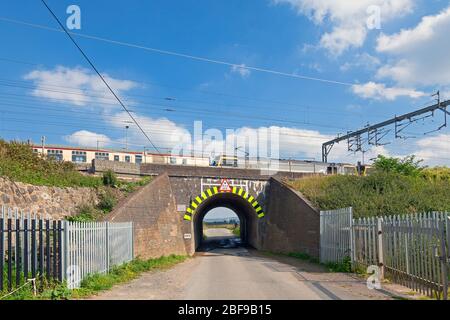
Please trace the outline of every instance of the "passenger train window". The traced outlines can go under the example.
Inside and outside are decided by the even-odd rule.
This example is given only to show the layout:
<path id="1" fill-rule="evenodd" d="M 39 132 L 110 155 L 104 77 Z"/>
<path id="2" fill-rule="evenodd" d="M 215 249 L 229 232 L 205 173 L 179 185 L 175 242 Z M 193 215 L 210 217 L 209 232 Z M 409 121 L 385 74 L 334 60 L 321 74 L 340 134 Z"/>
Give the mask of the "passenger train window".
<path id="1" fill-rule="evenodd" d="M 81 163 L 82 163 L 86 162 L 87 157 L 86 156 L 86 152 L 84 151 L 72 151 L 72 162 Z"/>
<path id="2" fill-rule="evenodd" d="M 136 155 L 135 158 L 135 163 L 139 164 L 142 163 L 142 155 Z"/>
<path id="3" fill-rule="evenodd" d="M 57 161 L 63 161 L 63 154 L 62 150 L 53 150 L 49 149 L 51 150 L 47 150 L 47 157 L 53 159 Z"/>
<path id="4" fill-rule="evenodd" d="M 95 159 L 98 160 L 109 160 L 109 153 L 101 152 L 96 152 L 95 155 Z"/>

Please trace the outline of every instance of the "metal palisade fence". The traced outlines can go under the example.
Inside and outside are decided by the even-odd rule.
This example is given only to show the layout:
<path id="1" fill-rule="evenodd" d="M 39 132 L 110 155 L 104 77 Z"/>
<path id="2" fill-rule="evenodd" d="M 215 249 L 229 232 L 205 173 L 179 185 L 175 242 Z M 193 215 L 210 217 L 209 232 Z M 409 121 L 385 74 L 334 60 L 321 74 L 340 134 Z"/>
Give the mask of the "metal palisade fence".
<path id="1" fill-rule="evenodd" d="M 62 261 L 62 245 L 63 239 L 62 230 L 62 221 L 54 220 L 30 213 L 26 214 L 18 209 L 14 209 L 2 206 L 0 216 L 0 292 L 9 292 L 25 284 L 30 284 L 34 286 L 38 283 L 43 284 L 44 280 L 49 280 L 54 279 L 62 281 L 64 277 L 64 273 Z"/>
<path id="2" fill-rule="evenodd" d="M 355 268 L 366 268 L 370 266 L 379 266 L 381 277 L 389 277 L 393 281 L 432 297 L 439 299 L 447 299 L 448 289 L 448 279 L 450 239 L 450 221 L 448 213 L 438 212 L 428 213 L 352 219 L 350 227 L 351 231 L 349 236 L 351 240 L 349 256 Z M 340 241 L 339 234 L 343 232 L 342 221 L 347 221 L 344 216 L 347 211 L 347 217 L 351 218 L 351 208 L 328 211 L 326 215 L 321 214 L 321 224 L 330 225 L 325 233 L 333 233 L 321 235 L 321 248 L 326 254 L 321 256 L 321 262 L 342 262 L 342 248 L 349 245 L 346 239 Z"/>
<path id="3" fill-rule="evenodd" d="M 66 230 L 65 255 L 66 259 L 67 281 L 68 288 L 78 288 L 83 280 L 90 274 L 99 273 L 107 273 L 111 267 L 123 264 L 133 259 L 133 227 L 132 222 L 115 223 L 107 222 L 66 222 Z"/>
<path id="4" fill-rule="evenodd" d="M 352 222 L 352 208 L 337 209 L 339 210 L 323 211 L 320 212 L 320 261 L 323 263 L 338 263 L 342 262 L 344 258 L 351 255 L 352 239 L 352 234 L 351 230 Z"/>
<path id="5" fill-rule="evenodd" d="M 69 288 L 77 288 L 88 275 L 95 273 L 107 273 L 111 267 L 133 260 L 133 226 L 131 222 L 116 223 L 106 222 L 72 222 L 60 220 L 56 220 L 2 205 L 0 215 L 0 293 L 10 293 L 26 285 L 31 285 L 35 290 L 46 282 L 53 280 L 62 281 L 66 280 Z"/>

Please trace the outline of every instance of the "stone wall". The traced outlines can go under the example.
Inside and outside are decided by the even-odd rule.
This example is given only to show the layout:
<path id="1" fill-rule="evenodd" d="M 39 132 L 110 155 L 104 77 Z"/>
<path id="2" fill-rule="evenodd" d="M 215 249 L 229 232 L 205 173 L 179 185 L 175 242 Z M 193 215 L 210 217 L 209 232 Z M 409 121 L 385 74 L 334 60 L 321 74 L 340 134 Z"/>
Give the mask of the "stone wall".
<path id="1" fill-rule="evenodd" d="M 302 194 L 294 190 L 279 180 L 275 179 L 270 180 L 268 195 L 265 206 L 266 214 L 265 218 L 260 220 L 260 244 L 259 249 L 275 252 L 290 253 L 290 252 L 305 253 L 315 257 L 319 257 L 320 229 L 320 213 L 306 200 Z"/>
<path id="2" fill-rule="evenodd" d="M 159 257 L 165 255 L 175 254 L 184 255 L 190 253 L 191 249 L 186 250 L 186 245 L 190 246 L 190 240 L 185 241 L 183 238 L 184 228 L 183 214 L 177 212 L 176 203 L 167 174 L 162 174 L 145 186 L 122 201 L 116 207 L 105 219 L 114 222 L 119 222 L 132 221 L 134 224 L 134 245 L 135 255 L 144 259 Z"/>
<path id="3" fill-rule="evenodd" d="M 140 166 L 139 164 L 123 162 L 116 161 L 102 160 L 98 160 L 96 159 L 92 161 L 92 172 L 99 173 L 104 172 L 110 170 L 118 174 L 131 175 L 140 175 Z"/>
<path id="4" fill-rule="evenodd" d="M 13 182 L 7 178 L 0 177 L 0 204 L 19 208 L 25 210 L 30 210 L 40 214 L 47 214 L 54 218 L 60 218 L 77 214 L 77 207 L 84 204 L 96 204 L 99 198 L 92 188 L 75 188 L 69 187 L 65 188 L 57 187 L 38 186 L 17 182 Z"/>

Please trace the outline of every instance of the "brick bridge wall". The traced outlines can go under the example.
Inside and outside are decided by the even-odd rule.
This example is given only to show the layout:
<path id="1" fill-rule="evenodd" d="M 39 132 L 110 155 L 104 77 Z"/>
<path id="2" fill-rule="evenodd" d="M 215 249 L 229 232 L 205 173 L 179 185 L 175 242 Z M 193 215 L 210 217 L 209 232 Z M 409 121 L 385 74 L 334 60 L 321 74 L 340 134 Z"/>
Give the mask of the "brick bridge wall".
<path id="1" fill-rule="evenodd" d="M 113 210 L 105 220 L 118 222 L 127 221 L 133 221 L 135 230 L 134 237 L 134 245 L 135 255 L 145 259 L 163 256 L 164 255 L 177 254 L 182 255 L 191 254 L 190 241 L 187 241 L 186 246 L 183 239 L 183 235 L 186 222 L 183 219 L 183 215 L 177 212 L 176 207 L 176 203 L 167 174 L 162 174 L 132 195 L 128 197 Z"/>
<path id="2" fill-rule="evenodd" d="M 272 252 L 290 253 L 288 252 L 306 253 L 315 257 L 319 257 L 320 227 L 320 216 L 319 211 L 315 209 L 301 193 L 296 191 L 278 179 L 271 179 L 269 182 L 269 189 L 267 193 L 265 206 L 266 216 L 264 221 L 260 221 L 259 230 L 259 249 Z"/>
<path id="3" fill-rule="evenodd" d="M 93 160 L 90 172 L 100 173 L 108 170 L 112 170 L 120 175 L 152 175 L 154 176 L 166 173 L 170 176 L 185 177 L 200 177 L 223 178 L 245 179 L 268 180 L 272 177 L 283 178 L 300 178 L 308 175 L 312 175 L 312 173 L 284 172 L 273 172 L 272 175 L 265 174 L 264 171 L 253 169 L 232 168 L 222 167 L 203 167 L 180 165 L 156 164 L 139 164 L 101 160 Z"/>
<path id="4" fill-rule="evenodd" d="M 191 194 L 195 197 L 200 189 L 200 178 L 190 177 L 175 177 L 162 174 L 133 195 L 125 199 L 108 217 L 108 221 L 133 221 L 135 226 L 135 254 L 145 258 L 155 257 L 171 254 L 193 254 L 195 250 L 194 235 L 194 230 L 192 222 L 183 220 L 184 211 L 177 211 L 177 205 L 187 205 Z M 319 256 L 319 214 L 302 195 L 283 183 L 278 179 L 272 178 L 265 183 L 265 187 L 258 200 L 262 204 L 266 217 L 258 219 L 256 231 L 248 236 L 252 238 L 249 242 L 259 249 L 275 252 L 298 252 L 307 253 L 313 256 Z M 192 234 L 192 239 L 184 239 L 184 234 Z"/>

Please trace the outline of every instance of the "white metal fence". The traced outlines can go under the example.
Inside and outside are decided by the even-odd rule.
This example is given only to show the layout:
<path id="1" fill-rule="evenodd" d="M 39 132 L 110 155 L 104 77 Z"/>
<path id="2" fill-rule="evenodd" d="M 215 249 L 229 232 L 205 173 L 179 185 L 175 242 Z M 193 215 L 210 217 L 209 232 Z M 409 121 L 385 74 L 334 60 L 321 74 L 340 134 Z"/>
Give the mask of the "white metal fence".
<path id="1" fill-rule="evenodd" d="M 380 254 L 379 249 L 381 248 L 380 244 L 381 228 L 380 224 L 381 220 L 375 217 L 365 218 L 354 219 L 352 227 L 353 237 L 352 260 L 356 268 L 366 268 L 371 265 L 379 265 L 380 261 Z"/>
<path id="2" fill-rule="evenodd" d="M 450 218 L 447 213 L 437 212 L 399 216 L 392 216 L 352 219 L 352 212 L 351 208 L 321 212 L 321 239 L 320 252 L 321 262 L 341 262 L 344 256 L 350 257 L 354 267 L 367 267 L 373 265 L 379 266 L 381 276 L 387 275 L 395 282 L 432 297 L 447 299 L 448 287 L 448 263 L 450 244 Z"/>
<path id="3" fill-rule="evenodd" d="M 65 255 L 66 259 L 65 264 L 67 284 L 70 289 L 78 288 L 83 280 L 89 275 L 95 273 L 107 273 L 113 266 L 117 266 L 130 261 L 133 259 L 133 227 L 132 222 L 117 223 L 105 222 L 65 222 Z"/>
<path id="4" fill-rule="evenodd" d="M 323 263 L 335 262 L 337 263 L 342 262 L 345 257 L 351 255 L 352 239 L 351 227 L 352 225 L 352 208 L 346 208 L 330 211 L 320 211 L 320 261 Z"/>

